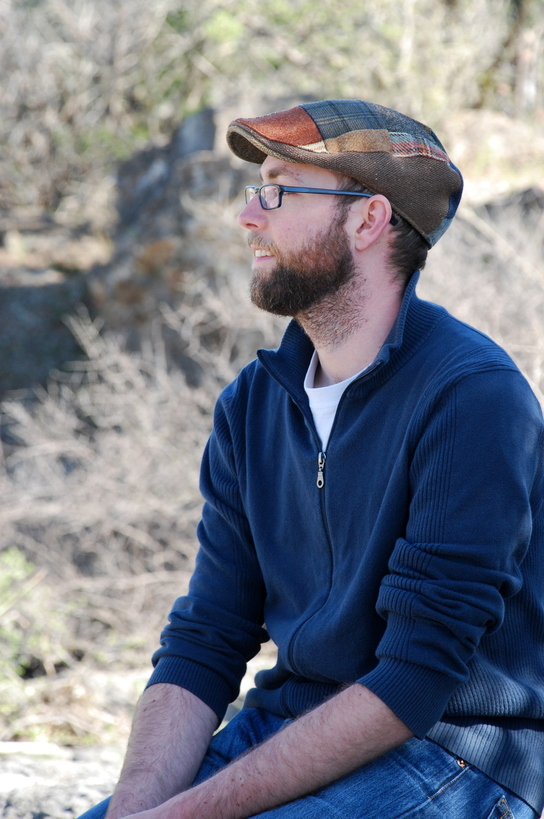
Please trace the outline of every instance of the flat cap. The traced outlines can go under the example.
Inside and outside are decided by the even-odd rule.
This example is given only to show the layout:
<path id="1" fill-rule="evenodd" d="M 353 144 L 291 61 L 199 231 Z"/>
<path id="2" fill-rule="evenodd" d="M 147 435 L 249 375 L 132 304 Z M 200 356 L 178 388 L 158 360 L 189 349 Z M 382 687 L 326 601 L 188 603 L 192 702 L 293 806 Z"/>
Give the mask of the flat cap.
<path id="1" fill-rule="evenodd" d="M 269 156 L 297 163 L 311 164 L 352 177 L 373 193 L 387 196 L 394 211 L 406 219 L 432 247 L 449 227 L 459 204 L 463 187 L 462 175 L 449 158 L 442 144 L 429 127 L 396 111 L 373 103 L 351 100 L 328 100 L 302 104 L 290 109 L 255 118 L 239 118 L 230 123 L 227 132 L 227 141 L 234 154 L 247 161 L 260 164 Z"/>

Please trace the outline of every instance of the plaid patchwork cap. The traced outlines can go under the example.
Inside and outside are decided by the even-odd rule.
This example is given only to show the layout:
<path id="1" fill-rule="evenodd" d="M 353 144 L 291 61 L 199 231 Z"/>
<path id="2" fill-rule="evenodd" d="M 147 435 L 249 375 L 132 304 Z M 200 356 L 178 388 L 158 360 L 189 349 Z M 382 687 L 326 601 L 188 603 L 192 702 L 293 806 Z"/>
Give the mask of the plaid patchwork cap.
<path id="1" fill-rule="evenodd" d="M 432 130 L 423 124 L 389 108 L 358 100 L 327 100 L 308 103 L 283 111 L 255 118 L 239 118 L 230 123 L 227 132 L 227 142 L 234 154 L 247 161 L 260 164 L 269 156 L 296 163 L 310 164 L 341 173 L 357 180 L 371 192 L 388 197 L 394 211 L 406 219 L 423 237 L 431 248 L 450 225 L 461 199 L 463 180 L 461 174 L 448 157 L 443 146 Z"/>

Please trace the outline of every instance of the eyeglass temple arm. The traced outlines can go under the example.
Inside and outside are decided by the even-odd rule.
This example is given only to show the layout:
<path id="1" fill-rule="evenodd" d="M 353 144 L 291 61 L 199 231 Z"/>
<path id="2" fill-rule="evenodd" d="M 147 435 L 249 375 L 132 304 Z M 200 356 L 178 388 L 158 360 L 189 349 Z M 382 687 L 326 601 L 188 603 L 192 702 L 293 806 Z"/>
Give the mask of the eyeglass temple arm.
<path id="1" fill-rule="evenodd" d="M 312 189 L 277 185 L 275 186 L 280 189 L 280 198 L 281 200 L 281 195 L 284 191 L 291 192 L 300 192 L 320 194 L 342 195 L 355 196 L 371 198 L 375 194 L 363 192 L 350 191 L 315 188 L 310 188 Z M 391 223 L 394 227 L 398 222 L 398 217 L 393 213 L 390 220 Z M 260 188 L 255 188 L 254 186 L 250 186 L 255 192 L 260 191 Z"/>

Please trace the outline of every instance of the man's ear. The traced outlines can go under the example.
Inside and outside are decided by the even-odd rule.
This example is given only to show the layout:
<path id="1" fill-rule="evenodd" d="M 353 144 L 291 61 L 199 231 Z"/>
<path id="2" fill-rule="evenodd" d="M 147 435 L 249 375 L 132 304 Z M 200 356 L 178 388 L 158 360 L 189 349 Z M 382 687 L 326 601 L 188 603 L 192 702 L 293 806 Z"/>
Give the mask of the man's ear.
<path id="1" fill-rule="evenodd" d="M 392 209 L 389 200 L 381 194 L 377 194 L 367 199 L 362 199 L 358 208 L 353 208 L 353 215 L 357 214 L 356 220 L 352 227 L 354 242 L 356 250 L 364 250 L 378 240 L 389 224 L 392 216 Z"/>

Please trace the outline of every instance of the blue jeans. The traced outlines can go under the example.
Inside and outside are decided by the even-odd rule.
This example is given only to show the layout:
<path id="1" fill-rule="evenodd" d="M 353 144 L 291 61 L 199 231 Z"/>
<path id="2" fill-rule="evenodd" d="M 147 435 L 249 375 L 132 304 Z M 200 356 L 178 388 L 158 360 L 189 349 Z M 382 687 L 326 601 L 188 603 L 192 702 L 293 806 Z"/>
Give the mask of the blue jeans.
<path id="1" fill-rule="evenodd" d="M 280 807 L 258 814 L 263 819 L 536 819 L 538 815 L 515 795 L 429 740 L 412 739 L 402 746 L 327 787 Z M 244 709 L 214 736 L 194 783 L 202 782 L 242 753 L 265 739 L 286 724 L 281 718 L 258 709 Z M 109 799 L 84 814 L 80 819 L 103 819 Z"/>

